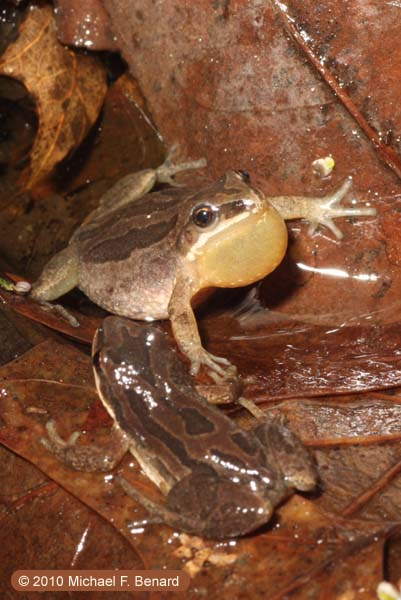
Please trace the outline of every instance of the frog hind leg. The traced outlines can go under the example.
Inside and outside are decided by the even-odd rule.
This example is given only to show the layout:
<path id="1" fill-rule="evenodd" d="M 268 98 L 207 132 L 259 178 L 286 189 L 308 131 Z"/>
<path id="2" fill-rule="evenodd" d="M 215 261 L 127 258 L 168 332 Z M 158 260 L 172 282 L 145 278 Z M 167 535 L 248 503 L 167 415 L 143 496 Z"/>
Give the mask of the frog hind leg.
<path id="1" fill-rule="evenodd" d="M 171 489 L 167 499 L 168 507 L 190 523 L 192 527 L 196 524 L 197 530 L 193 532 L 208 538 L 221 539 L 240 536 L 249 533 L 269 521 L 274 508 L 269 498 L 255 494 L 247 483 L 236 483 L 229 476 L 225 477 L 215 473 L 201 470 L 190 474 L 181 480 Z"/>
<path id="2" fill-rule="evenodd" d="M 111 187 L 101 198 L 98 208 L 88 217 L 91 222 L 98 217 L 102 217 L 106 214 L 110 212 L 123 207 L 139 199 L 152 190 L 156 183 L 166 183 L 176 187 L 180 185 L 174 181 L 173 176 L 182 171 L 202 168 L 206 166 L 206 160 L 202 158 L 198 160 L 178 163 L 173 163 L 173 157 L 177 151 L 175 145 L 169 153 L 164 163 L 155 169 L 147 169 L 126 175 Z"/>
<path id="3" fill-rule="evenodd" d="M 270 417 L 266 415 L 265 421 L 254 428 L 254 433 L 264 447 L 268 448 L 282 472 L 288 487 L 296 489 L 300 491 L 310 491 L 317 487 L 318 480 L 318 476 L 315 464 L 309 452 L 298 437 L 287 427 L 286 420 L 282 416 L 276 417 Z"/>
<path id="4" fill-rule="evenodd" d="M 151 500 L 121 477 L 116 478 L 127 494 L 147 509 L 151 516 L 148 522 L 153 523 L 165 523 L 172 527 L 197 535 L 214 539 L 223 539 L 243 535 L 252 531 L 269 520 L 273 510 L 271 503 L 267 499 L 260 500 L 253 496 L 251 501 L 248 492 L 227 478 L 219 478 L 213 473 L 192 473 L 185 477 L 174 485 L 167 496 L 165 506 Z"/>
<path id="5" fill-rule="evenodd" d="M 46 265 L 37 281 L 33 283 L 30 297 L 40 302 L 50 302 L 60 297 L 78 285 L 78 255 L 75 246 L 69 246 L 55 255 Z"/>
<path id="6" fill-rule="evenodd" d="M 82 432 L 76 431 L 71 434 L 69 438 L 65 440 L 58 435 L 55 420 L 51 420 L 46 423 L 46 430 L 49 437 L 44 437 L 39 440 L 44 447 L 61 462 L 79 471 L 91 472 L 102 471 L 108 471 L 114 468 L 120 461 L 128 449 L 128 443 L 123 433 L 115 426 L 111 431 L 107 446 L 104 443 L 101 448 L 93 445 L 81 445 L 75 444 Z"/>
<path id="7" fill-rule="evenodd" d="M 156 172 L 157 181 L 161 183 L 167 183 L 173 186 L 180 186 L 172 177 L 177 173 L 182 171 L 203 168 L 208 164 L 205 158 L 194 161 L 190 161 L 178 163 L 174 163 L 173 159 L 178 150 L 178 146 L 174 145 L 170 150 L 164 163 L 156 169 L 155 174 Z"/>

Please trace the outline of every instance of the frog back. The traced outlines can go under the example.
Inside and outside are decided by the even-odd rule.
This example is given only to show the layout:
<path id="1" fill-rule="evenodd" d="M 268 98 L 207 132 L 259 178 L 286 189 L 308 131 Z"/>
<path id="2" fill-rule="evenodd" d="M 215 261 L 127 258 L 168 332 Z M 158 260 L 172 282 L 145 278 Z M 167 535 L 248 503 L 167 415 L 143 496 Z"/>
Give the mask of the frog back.
<path id="1" fill-rule="evenodd" d="M 176 242 L 180 230 L 179 207 L 182 200 L 182 192 L 168 189 L 149 194 L 138 200 L 104 215 L 98 214 L 94 219 L 90 219 L 76 231 L 70 243 L 76 245 L 79 262 L 79 288 L 95 303 L 116 314 L 141 319 L 151 318 L 160 319 L 167 317 L 167 310 L 173 287 L 180 258 L 177 253 Z"/>

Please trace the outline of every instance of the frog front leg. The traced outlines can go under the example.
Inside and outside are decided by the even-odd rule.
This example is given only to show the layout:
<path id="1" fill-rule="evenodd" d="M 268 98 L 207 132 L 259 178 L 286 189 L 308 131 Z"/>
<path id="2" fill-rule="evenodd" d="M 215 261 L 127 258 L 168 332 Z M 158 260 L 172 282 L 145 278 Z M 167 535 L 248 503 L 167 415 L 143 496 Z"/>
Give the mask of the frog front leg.
<path id="1" fill-rule="evenodd" d="M 109 471 L 119 462 L 127 451 L 129 446 L 126 436 L 116 426 L 112 427 L 110 440 L 106 447 L 102 447 L 85 445 L 77 445 L 76 443 L 81 433 L 75 432 L 66 440 L 62 439 L 57 432 L 56 425 L 54 420 L 49 420 L 46 425 L 46 429 L 48 434 L 48 438 L 41 438 L 40 442 L 47 450 L 63 463 L 79 471 L 95 472 L 96 471 Z"/>
<path id="2" fill-rule="evenodd" d="M 376 215 L 376 209 L 369 207 L 363 207 L 355 208 L 339 206 L 339 204 L 352 186 L 352 179 L 350 176 L 335 193 L 322 197 L 299 197 L 293 196 L 269 197 L 268 200 L 280 214 L 284 220 L 301 219 L 307 220 L 310 224 L 308 232 L 311 236 L 320 224 L 331 230 L 338 239 L 342 239 L 343 235 L 341 231 L 332 220 L 341 217 L 348 217 L 371 216 Z"/>
<path id="3" fill-rule="evenodd" d="M 195 316 L 191 304 L 191 300 L 194 294 L 191 277 L 184 271 L 177 278 L 169 303 L 168 309 L 168 313 L 175 339 L 182 353 L 189 359 L 191 364 L 190 371 L 193 376 L 197 374 L 201 366 L 204 365 L 210 369 L 210 375 L 216 382 L 233 376 L 236 371 L 235 367 L 225 358 L 215 356 L 207 351 L 202 345 Z"/>

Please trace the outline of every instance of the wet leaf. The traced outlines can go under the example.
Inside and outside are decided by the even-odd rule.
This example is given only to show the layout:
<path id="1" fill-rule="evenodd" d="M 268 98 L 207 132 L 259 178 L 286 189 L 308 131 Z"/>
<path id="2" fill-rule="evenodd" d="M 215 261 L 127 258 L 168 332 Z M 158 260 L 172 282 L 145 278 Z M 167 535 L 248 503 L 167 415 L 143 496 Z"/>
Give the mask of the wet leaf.
<path id="1" fill-rule="evenodd" d="M 31 154 L 30 170 L 25 172 L 23 179 L 23 186 L 30 189 L 48 177 L 59 162 L 82 141 L 97 118 L 106 92 L 105 71 L 102 65 L 96 57 L 76 53 L 61 45 L 57 39 L 55 24 L 51 7 L 31 5 L 28 10 L 17 40 L 7 48 L 0 61 L 0 73 L 20 80 L 35 99 L 39 120 L 39 130 Z"/>
<path id="2" fill-rule="evenodd" d="M 287 262 L 275 277 L 267 279 L 261 290 L 261 303 L 292 316 L 336 315 L 337 319 L 358 317 L 361 313 L 391 311 L 396 315 L 401 286 L 400 270 L 397 264 L 399 196 L 398 166 L 393 172 L 399 152 L 399 111 L 397 107 L 398 73 L 392 51 L 383 52 L 381 37 L 386 38 L 386 47 L 399 49 L 398 7 L 390 3 L 370 2 L 369 7 L 356 5 L 350 13 L 348 2 L 304 3 L 277 3 L 215 2 L 211 8 L 206 2 L 188 3 L 178 0 L 165 4 L 144 3 L 139 14 L 130 12 L 129 2 L 103 0 L 123 54 L 140 85 L 157 126 L 168 144 L 178 142 L 186 156 L 207 156 L 208 176 L 216 177 L 229 168 L 249 169 L 252 181 L 268 195 L 323 195 L 335 190 L 347 176 L 353 175 L 354 188 L 347 201 L 369 202 L 379 209 L 378 219 L 361 219 L 351 223 L 338 222 L 345 239 L 339 243 L 323 228 L 312 238 L 307 238 L 305 224 L 291 226 L 293 237 Z M 312 162 L 328 155 L 334 157 L 335 167 L 331 175 L 323 179 L 314 176 Z M 301 34 L 295 39 L 288 34 L 288 21 Z M 323 71 L 319 75 L 311 55 L 320 57 Z M 171 29 L 180 31 L 180 36 L 171 37 Z"/>
<path id="3" fill-rule="evenodd" d="M 57 310 L 53 310 L 43 306 L 27 297 L 17 295 L 17 294 L 0 289 L 0 299 L 15 310 L 18 313 L 27 317 L 33 321 L 43 324 L 78 341 L 91 344 L 95 330 L 100 325 L 101 319 L 94 317 L 85 316 L 73 310 L 68 311 L 79 323 L 78 327 L 73 326 L 66 318 L 58 313 Z"/>
<path id="4" fill-rule="evenodd" d="M 372 1 L 369 5 L 360 5 L 350 13 L 348 4 L 344 2 L 327 2 L 323 10 L 316 10 L 313 2 L 296 3 L 289 0 L 286 7 L 275 0 L 274 5 L 288 31 L 313 65 L 336 94 L 358 124 L 378 150 L 383 160 L 399 177 L 401 176 L 400 141 L 401 114 L 397 105 L 399 89 L 394 79 L 394 65 L 401 51 L 399 43 L 399 25 L 395 18 L 397 7 L 389 4 L 384 11 L 381 3 Z M 392 60 L 390 64 L 389 59 L 390 52 Z"/>
<path id="5" fill-rule="evenodd" d="M 399 577 L 400 503 L 400 463 L 399 390 L 369 392 L 400 385 L 400 276 L 398 63 L 390 59 L 399 54 L 398 9 L 395 3 L 333 3 L 261 3 L 199 2 L 141 3 L 132 11 L 132 2 L 102 0 L 110 19 L 108 24 L 138 82 L 158 128 L 169 146 L 179 141 L 183 157 L 207 157 L 210 166 L 204 177 L 213 178 L 230 168 L 247 168 L 254 183 L 269 195 L 321 195 L 335 190 L 349 173 L 354 176 L 354 192 L 346 199 L 373 203 L 379 210 L 378 218 L 338 222 L 345 235 L 340 243 L 324 230 L 308 239 L 305 224 L 292 224 L 289 252 L 281 267 L 265 281 L 229 301 L 227 292 L 204 309 L 201 328 L 207 349 L 231 359 L 245 378 L 245 392 L 268 410 L 283 414 L 316 456 L 322 488 L 309 497 L 295 496 L 279 508 L 272 523 L 253 535 L 230 544 L 206 543 L 215 552 L 238 555 L 233 563 L 220 566 L 206 562 L 194 578 L 188 597 L 267 597 L 277 600 L 287 598 L 374 598 L 378 582 L 389 575 L 394 582 Z M 101 515 L 131 546 L 147 568 L 188 566 L 189 558 L 179 558 L 179 538 L 167 526 L 149 526 L 132 534 L 126 523 L 147 514 L 101 474 L 78 474 L 54 459 L 38 441 L 50 416 L 56 419 L 59 433 L 66 438 L 77 429 L 85 432 L 79 442 L 106 446 L 111 424 L 94 390 L 88 353 L 78 350 L 70 340 L 44 342 L 0 370 L 2 381 L 0 439 L 4 446 L 38 467 L 54 484 L 31 474 L 27 487 L 59 486 L 96 516 Z M 78 173 L 71 164 L 66 190 L 74 194 L 73 216 L 92 207 L 105 185 L 134 167 L 131 138 L 119 153 L 118 139 L 131 129 L 130 97 L 138 98 L 138 88 L 128 76 L 115 83 L 109 95 L 107 137 L 97 131 L 87 165 Z M 78 333 L 28 300 L 1 295 L 7 305 L 89 344 L 97 321 L 84 318 Z M 148 494 L 159 496 L 129 455 L 115 468 Z M 312 161 L 331 154 L 336 164 L 333 173 L 324 180 L 313 175 Z M 149 154 L 148 130 L 139 129 L 139 166 L 152 165 L 158 151 Z M 69 12 L 72 33 L 82 30 L 79 13 Z M 233 411 L 233 417 L 249 426 L 253 419 Z M 80 300 L 69 297 L 68 302 L 79 312 Z M 70 513 L 65 514 L 62 525 L 69 531 Z M 94 183 L 76 192 L 90 178 Z M 119 124 L 112 124 L 115 110 Z"/>
<path id="6" fill-rule="evenodd" d="M 145 168 L 158 166 L 164 161 L 165 155 L 164 147 L 145 109 L 138 87 L 130 76 L 122 76 L 108 89 L 98 128 L 93 130 L 73 156 L 57 168 L 53 180 L 60 193 L 49 194 L 34 201 L 29 193 L 15 195 L 15 185 L 9 173 L 0 180 L 0 225 L 1 233 L 0 250 L 3 257 L 7 257 L 9 264 L 4 267 L 32 280 L 37 278 L 45 264 L 54 254 L 66 246 L 73 232 L 97 205 L 102 194 L 106 191 L 120 178 L 129 173 Z M 14 132 L 17 147 L 20 147 L 27 124 L 23 120 L 21 129 Z M 6 152 L 9 157 L 11 149 L 9 141 Z M 19 105 L 13 102 L 12 114 Z M 9 127 L 15 121 L 7 120 Z"/>
<path id="7" fill-rule="evenodd" d="M 41 472 L 32 465 L 16 457 L 12 452 L 1 449 L 0 460 L 2 475 L 2 525 L 0 537 L 1 545 L 0 555 L 2 564 L 2 593 L 13 599 L 15 593 L 10 584 L 11 575 L 15 571 L 29 565 L 33 569 L 48 569 L 51 564 L 52 568 L 67 569 L 109 569 L 112 564 L 115 569 L 139 569 L 144 567 L 142 561 L 130 544 L 111 526 L 95 513 L 51 481 Z M 122 598 L 122 594 L 114 593 L 109 596 L 116 600 Z M 10 539 L 14 550 L 10 552 Z M 95 597 L 89 592 L 88 598 Z"/>
<path id="8" fill-rule="evenodd" d="M 399 425 L 401 416 L 401 404 L 399 396 L 388 393 L 374 392 L 361 395 L 344 396 L 338 397 L 336 401 L 302 400 L 284 401 L 269 411 L 280 410 L 295 427 L 305 442 L 314 446 L 339 446 L 345 444 L 371 444 L 401 440 L 401 433 Z"/>
<path id="9" fill-rule="evenodd" d="M 177 555 L 179 540 L 167 526 L 147 526 L 132 532 L 128 526 L 131 521 L 146 518 L 146 512 L 125 495 L 112 479 L 99 473 L 77 473 L 53 457 L 39 442 L 46 433 L 44 426 L 49 418 L 55 418 L 60 435 L 66 438 L 74 430 L 85 431 L 83 444 L 104 445 L 110 433 L 111 421 L 98 401 L 89 372 L 89 358 L 66 344 L 50 341 L 41 344 L 16 361 L 1 369 L 2 391 L 0 398 L 2 421 L 0 440 L 7 447 L 37 466 L 40 470 L 90 509 L 104 518 L 126 539 L 147 568 L 185 568 L 186 561 Z M 280 598 L 292 592 L 301 598 L 320 593 L 334 584 L 341 589 L 355 589 L 365 586 L 367 599 L 381 575 L 382 542 L 391 530 L 382 519 L 370 520 L 345 518 L 340 514 L 336 516 L 330 499 L 338 490 L 338 483 L 325 474 L 325 486 L 319 502 L 324 510 L 331 509 L 329 516 L 315 505 L 316 501 L 295 497 L 281 507 L 273 523 L 256 534 L 229 544 L 206 542 L 204 547 L 221 557 L 228 553 L 236 555 L 236 561 L 224 567 L 206 565 L 194 579 L 190 598 L 199 589 L 228 589 L 236 598 L 245 582 L 252 597 L 263 594 L 267 586 L 274 591 L 272 598 Z M 49 520 L 54 511 L 61 510 L 63 527 L 68 529 L 72 544 L 78 544 L 84 528 L 76 524 L 76 505 L 73 501 L 68 512 L 58 504 L 65 495 L 44 480 L 41 484 L 36 483 L 34 492 L 24 491 L 26 510 L 34 510 L 33 517 L 28 514 L 26 524 L 34 517 L 36 497 L 50 501 Z M 113 472 L 122 474 L 148 495 L 159 496 L 131 458 L 126 456 Z M 68 568 L 71 552 L 67 549 L 59 558 L 58 567 Z M 351 500 L 360 488 L 354 486 L 344 488 L 342 498 Z M 58 543 L 53 532 L 48 561 L 52 561 L 52 550 L 57 551 Z M 88 541 L 88 555 L 83 554 L 81 565 L 90 564 L 91 550 Z M 108 536 L 99 542 L 101 548 L 107 548 Z M 377 473 L 382 465 L 372 464 L 370 468 Z M 356 462 L 353 467 L 361 470 L 363 464 Z M 70 519 L 75 522 L 73 528 L 69 526 Z M 340 572 L 331 571 L 334 564 Z M 62 364 L 57 358 L 62 354 Z"/>
<path id="10" fill-rule="evenodd" d="M 97 208 L 99 196 L 116 181 L 125 175 L 145 168 L 158 167 L 165 159 L 165 149 L 156 128 L 146 110 L 145 102 L 138 85 L 133 77 L 126 72 L 112 84 L 107 91 L 96 141 L 90 148 L 83 148 L 76 158 L 58 170 L 58 178 L 66 192 L 73 193 L 77 190 L 74 204 L 78 207 Z"/>
<path id="11" fill-rule="evenodd" d="M 84 3 L 79 0 L 55 0 L 55 15 L 59 39 L 62 43 L 92 50 L 105 50 L 114 51 L 118 49 L 115 37 L 110 30 L 110 28 L 108 16 L 102 4 L 101 0 L 85 0 Z"/>
<path id="12" fill-rule="evenodd" d="M 399 350 L 401 343 L 399 322 L 383 325 L 368 320 L 359 325 L 326 326 L 288 318 L 284 315 L 263 310 L 233 312 L 234 316 L 227 313 L 214 318 L 210 317 L 199 322 L 207 347 L 215 354 L 228 357 L 237 366 L 244 377 L 249 377 L 247 392 L 255 398 L 267 397 L 271 399 L 351 392 L 393 387 L 401 384 L 401 357 Z"/>

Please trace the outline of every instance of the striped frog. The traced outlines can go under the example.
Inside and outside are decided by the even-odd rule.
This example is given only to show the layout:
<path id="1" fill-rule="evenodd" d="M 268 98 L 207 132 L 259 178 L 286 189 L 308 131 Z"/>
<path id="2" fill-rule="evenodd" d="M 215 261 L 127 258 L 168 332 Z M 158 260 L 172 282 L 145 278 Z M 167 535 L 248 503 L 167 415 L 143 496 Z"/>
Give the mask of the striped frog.
<path id="1" fill-rule="evenodd" d="M 149 516 L 147 522 L 162 522 L 181 530 L 211 538 L 221 539 L 243 535 L 256 529 L 270 520 L 275 507 L 295 490 L 310 491 L 316 487 L 317 475 L 314 463 L 306 448 L 280 417 L 263 416 L 252 430 L 244 430 L 219 409 L 209 404 L 196 390 L 194 381 L 173 348 L 165 333 L 150 324 L 139 324 L 124 318 L 112 316 L 105 319 L 95 336 L 92 350 L 93 366 L 98 393 L 114 424 L 109 446 L 97 447 L 76 443 L 79 432 L 73 433 L 67 442 L 59 437 L 54 421 L 48 421 L 47 428 L 49 437 L 42 440 L 43 445 L 63 462 L 80 471 L 107 471 L 113 468 L 128 450 L 134 455 L 143 471 L 158 487 L 166 497 L 165 502 L 156 502 L 142 493 L 120 476 L 114 477 L 128 494 L 147 509 Z"/>
<path id="2" fill-rule="evenodd" d="M 332 220 L 337 217 L 371 215 L 376 214 L 373 208 L 342 207 L 338 204 L 350 188 L 351 180 L 347 180 L 333 195 L 322 198 L 298 197 L 269 197 L 251 185 L 249 175 L 244 171 L 229 171 L 218 181 L 201 189 L 174 187 L 149 193 L 156 182 L 173 182 L 172 175 L 180 171 L 206 165 L 204 160 L 174 165 L 169 158 L 160 168 L 141 171 L 124 177 L 101 198 L 99 206 L 73 235 L 67 248 L 52 258 L 33 287 L 31 297 L 42 302 L 55 300 L 76 286 L 97 304 L 114 314 L 142 320 L 170 319 L 174 336 L 180 349 L 190 362 L 193 376 L 205 364 L 214 380 L 231 378 L 235 370 L 226 358 L 212 355 L 202 345 L 192 305 L 199 292 L 211 288 L 238 287 L 247 285 L 262 279 L 276 268 L 284 256 L 287 245 L 286 219 L 306 218 L 314 229 L 320 224 L 329 228 L 339 238 L 342 234 Z"/>

